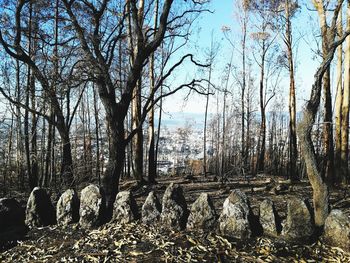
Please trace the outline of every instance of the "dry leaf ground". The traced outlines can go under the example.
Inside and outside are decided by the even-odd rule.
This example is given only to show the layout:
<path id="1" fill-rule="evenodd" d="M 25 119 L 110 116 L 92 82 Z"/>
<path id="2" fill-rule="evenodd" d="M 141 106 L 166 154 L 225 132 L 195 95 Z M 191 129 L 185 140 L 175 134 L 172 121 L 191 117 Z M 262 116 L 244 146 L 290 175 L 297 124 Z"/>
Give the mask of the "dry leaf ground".
<path id="1" fill-rule="evenodd" d="M 256 237 L 246 244 L 236 240 L 231 240 L 216 233 L 205 234 L 184 231 L 176 232 L 161 228 L 161 226 L 149 227 L 137 222 L 125 225 L 107 224 L 97 229 L 91 230 L 83 230 L 77 224 L 65 228 L 54 226 L 29 231 L 25 239 L 12 248 L 2 252 L 0 256 L 0 262 L 350 262 L 350 255 L 342 250 L 324 245 L 321 240 L 310 244 L 298 245 L 288 244 L 282 240 L 263 237 Z M 208 192 L 213 198 L 215 206 L 219 213 L 223 202 L 231 189 L 238 188 L 243 189 L 249 197 L 254 211 L 257 211 L 260 202 L 266 198 L 271 198 L 276 202 L 278 211 L 283 218 L 286 212 L 286 203 L 289 196 L 295 195 L 305 198 L 311 199 L 311 190 L 307 182 L 298 183 L 282 194 L 278 195 L 271 194 L 262 188 L 266 183 L 266 177 L 258 177 L 248 182 L 241 178 L 237 178 L 223 185 L 208 178 L 196 177 L 184 179 L 183 177 L 159 178 L 159 183 L 154 186 L 136 187 L 132 181 L 122 184 L 122 190 L 132 188 L 140 207 L 145 198 L 150 190 L 154 190 L 161 197 L 167 185 L 172 181 L 182 184 L 189 205 L 198 197 L 201 192 Z M 349 213 L 350 201 L 345 190 L 333 190 L 331 198 L 332 207 L 340 208 Z M 256 192 L 251 189 L 258 189 Z"/>

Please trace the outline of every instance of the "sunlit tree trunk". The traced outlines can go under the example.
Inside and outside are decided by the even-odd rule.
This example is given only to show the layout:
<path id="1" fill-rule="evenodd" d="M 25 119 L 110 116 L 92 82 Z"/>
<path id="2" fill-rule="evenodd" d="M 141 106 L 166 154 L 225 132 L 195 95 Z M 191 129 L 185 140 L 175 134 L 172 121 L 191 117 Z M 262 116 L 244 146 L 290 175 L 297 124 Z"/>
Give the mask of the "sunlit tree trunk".
<path id="1" fill-rule="evenodd" d="M 315 224 L 317 228 L 321 229 L 324 224 L 329 211 L 329 192 L 326 178 L 322 176 L 322 172 L 318 167 L 314 146 L 312 139 L 311 134 L 321 99 L 322 83 L 324 80 L 324 75 L 328 71 L 337 47 L 343 42 L 345 38 L 350 32 L 346 32 L 340 40 L 336 42 L 328 42 L 327 53 L 323 55 L 323 60 L 314 77 L 314 81 L 311 92 L 310 98 L 304 107 L 302 120 L 298 125 L 298 134 L 300 142 L 302 155 L 305 161 L 306 168 L 308 177 L 313 190 L 313 201 Z M 340 0 L 335 9 L 330 30 L 335 31 L 336 22 L 339 11 L 341 9 L 342 1 Z M 315 6 L 323 9 L 323 4 L 321 7 Z"/>
<path id="2" fill-rule="evenodd" d="M 264 169 L 265 154 L 266 134 L 266 122 L 265 109 L 264 90 L 265 68 L 265 56 L 266 52 L 265 45 L 265 40 L 263 40 L 262 47 L 262 52 L 260 68 L 259 92 L 259 94 L 261 119 L 259 135 L 258 150 L 258 155 L 256 172 L 263 171 Z"/>
<path id="3" fill-rule="evenodd" d="M 342 119 L 341 112 L 342 108 L 343 92 L 343 83 L 342 76 L 343 76 L 342 72 L 343 68 L 342 57 L 342 45 L 340 45 L 337 50 L 337 66 L 336 71 L 337 69 L 336 84 L 337 90 L 336 90 L 335 113 L 335 163 L 336 167 L 341 167 L 341 127 Z M 339 12 L 337 32 L 338 38 L 341 38 L 343 32 L 342 23 L 342 12 Z M 336 175 L 335 181 L 336 180 L 337 184 L 341 178 L 341 173 L 342 169 L 335 169 Z"/>
<path id="4" fill-rule="evenodd" d="M 330 70 L 328 67 L 323 77 L 323 97 L 324 101 L 323 132 L 323 163 L 322 176 L 325 177 L 328 184 L 332 185 L 334 181 L 334 173 L 333 175 L 334 167 L 334 156 L 332 118 L 332 99 L 331 95 L 330 74 Z M 326 13 L 323 1 L 319 0 L 313 0 L 314 5 L 318 13 L 322 40 L 322 55 L 324 59 L 327 56 L 329 48 L 330 43 L 334 41 L 335 37 L 336 29 L 332 30 L 331 31 L 327 23 Z"/>
<path id="5" fill-rule="evenodd" d="M 341 110 L 341 151 L 340 155 L 342 176 L 340 180 L 342 184 L 349 183 L 348 164 L 348 159 L 349 137 L 349 110 L 350 104 L 349 106 L 350 96 L 350 38 L 347 37 L 345 46 L 344 69 L 344 84 L 342 101 Z M 347 22 L 346 31 L 350 31 L 350 4 L 348 0 L 347 5 Z"/>
<path id="6" fill-rule="evenodd" d="M 155 146 L 154 111 L 154 107 L 152 107 L 148 115 L 149 124 L 148 131 L 148 182 L 151 183 L 155 183 L 156 171 L 157 164 L 156 161 Z M 155 64 L 154 53 L 152 53 L 150 57 L 149 70 L 150 89 L 150 93 L 153 94 L 155 87 Z M 154 15 L 154 29 L 156 32 L 158 19 L 159 0 L 155 0 Z M 154 100 L 154 96 L 152 96 L 151 101 L 153 105 Z"/>
<path id="7" fill-rule="evenodd" d="M 132 127 L 134 130 L 137 129 L 136 135 L 132 138 L 132 145 L 133 167 L 133 174 L 135 178 L 138 183 L 143 183 L 143 130 L 141 120 L 141 106 L 142 108 L 141 94 L 142 76 L 141 74 L 133 91 L 132 112 Z M 134 51 L 131 55 L 131 64 L 134 64 L 135 57 L 138 51 L 138 44 L 136 40 L 134 43 L 133 36 L 134 38 L 131 25 L 132 23 L 129 19 L 129 48 Z M 144 6 L 144 0 L 139 1 L 138 14 L 137 14 L 140 28 L 142 29 L 143 24 Z"/>
<path id="8" fill-rule="evenodd" d="M 294 66 L 292 44 L 292 33 L 290 13 L 290 5 L 289 0 L 286 0 L 286 5 L 285 9 L 286 21 L 285 43 L 287 47 L 287 52 L 289 75 L 290 84 L 289 95 L 289 162 L 290 168 L 289 173 L 291 180 L 297 180 L 298 176 L 296 167 L 298 155 L 297 157 L 297 146 L 296 123 L 296 98 L 294 72 Z"/>

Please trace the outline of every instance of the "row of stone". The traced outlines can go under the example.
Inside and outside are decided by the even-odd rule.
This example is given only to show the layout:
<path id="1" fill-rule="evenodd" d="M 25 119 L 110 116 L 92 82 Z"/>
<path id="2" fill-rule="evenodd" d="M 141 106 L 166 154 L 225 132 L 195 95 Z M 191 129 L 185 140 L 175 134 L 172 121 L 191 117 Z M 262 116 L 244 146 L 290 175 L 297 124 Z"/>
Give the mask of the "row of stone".
<path id="1" fill-rule="evenodd" d="M 177 230 L 188 229 L 201 229 L 207 231 L 214 231 L 218 229 L 221 234 L 239 239 L 248 239 L 254 235 L 263 234 L 276 237 L 282 237 L 288 240 L 305 242 L 314 232 L 312 216 L 306 202 L 298 198 L 292 198 L 288 200 L 287 217 L 282 223 L 272 201 L 266 200 L 260 203 L 259 211 L 259 217 L 255 216 L 252 211 L 249 200 L 245 194 L 239 190 L 233 190 L 224 202 L 222 213 L 218 216 L 209 195 L 205 193 L 201 194 L 188 211 L 182 188 L 175 184 L 170 184 L 165 191 L 161 204 L 154 192 L 150 192 L 143 205 L 140 213 L 134 197 L 130 191 L 119 192 L 115 201 L 112 222 L 119 223 L 127 223 L 140 219 L 145 224 L 154 224 L 161 223 L 162 226 Z M 37 227 L 55 224 L 65 225 L 78 222 L 84 228 L 97 227 L 103 223 L 104 207 L 104 196 L 96 185 L 90 185 L 83 189 L 79 200 L 77 193 L 71 189 L 64 192 L 59 199 L 55 210 L 46 191 L 41 188 L 34 188 L 28 200 L 25 215 L 25 224 L 29 227 Z M 350 222 L 348 217 L 338 210 L 333 210 L 326 221 L 324 238 L 333 245 L 339 246 L 349 250 L 350 246 Z M 8 222 L 2 213 L 4 205 L 4 199 L 0 199 L 0 221 Z M 17 217 L 12 214 L 13 218 Z"/>

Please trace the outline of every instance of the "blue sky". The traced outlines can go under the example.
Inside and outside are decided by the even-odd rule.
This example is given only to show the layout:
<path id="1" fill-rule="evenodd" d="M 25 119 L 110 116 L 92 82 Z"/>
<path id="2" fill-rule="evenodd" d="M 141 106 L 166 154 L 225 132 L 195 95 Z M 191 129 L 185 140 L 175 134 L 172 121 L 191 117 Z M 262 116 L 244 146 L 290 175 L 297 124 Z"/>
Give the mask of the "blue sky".
<path id="1" fill-rule="evenodd" d="M 239 31 L 238 24 L 234 16 L 235 8 L 235 1 L 227 0 L 212 0 L 210 4 L 210 8 L 214 13 L 204 13 L 195 25 L 200 33 L 192 35 L 192 40 L 199 48 L 196 49 L 192 47 L 194 52 L 199 59 L 203 58 L 203 50 L 209 47 L 212 33 L 221 46 L 214 69 L 214 80 L 217 84 L 221 84 L 222 73 L 225 65 L 228 61 L 233 50 L 225 38 L 221 30 L 222 26 L 229 26 L 232 31 L 233 42 L 238 44 Z M 294 41 L 297 44 L 295 48 L 297 69 L 296 74 L 297 96 L 297 106 L 299 111 L 308 98 L 310 89 L 315 71 L 318 61 L 313 59 L 314 55 L 312 51 L 315 47 L 315 40 L 312 32 L 318 29 L 318 24 L 317 13 L 307 10 L 306 7 L 312 8 L 312 2 L 307 0 L 299 3 L 301 7 L 300 11 L 292 21 Z M 180 93 L 165 102 L 165 110 L 170 112 L 179 111 L 200 113 L 204 112 L 205 102 L 203 97 L 196 95 L 192 95 L 188 101 L 184 104 L 183 99 L 185 93 Z M 289 85 L 288 72 L 284 71 L 282 76 L 281 87 L 286 104 L 287 102 L 288 91 Z M 188 69 L 183 70 L 190 76 L 193 72 Z M 213 114 L 216 110 L 213 104 L 210 110 Z M 253 74 L 258 81 L 258 71 Z M 211 102 L 217 101 L 212 97 Z M 254 17 L 250 23 L 254 23 Z M 233 94 L 235 90 L 233 86 Z"/>

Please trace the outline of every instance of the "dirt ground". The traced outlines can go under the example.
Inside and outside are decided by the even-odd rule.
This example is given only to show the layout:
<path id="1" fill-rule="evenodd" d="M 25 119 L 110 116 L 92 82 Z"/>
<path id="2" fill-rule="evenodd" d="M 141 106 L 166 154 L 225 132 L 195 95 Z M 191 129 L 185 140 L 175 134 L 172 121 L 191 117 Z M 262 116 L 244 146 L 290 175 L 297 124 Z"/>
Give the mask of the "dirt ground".
<path id="1" fill-rule="evenodd" d="M 149 227 L 136 222 L 126 225 L 107 224 L 93 230 L 84 230 L 77 225 L 73 225 L 66 228 L 51 226 L 29 231 L 24 239 L 13 244 L 9 244 L 12 248 L 6 248 L 0 255 L 0 262 L 350 262 L 350 255 L 339 248 L 334 248 L 327 246 L 320 240 L 306 244 L 290 244 L 281 239 L 275 239 L 264 237 L 257 237 L 245 243 L 222 236 L 217 233 L 203 233 L 182 231 L 178 232 L 163 229 L 162 226 Z M 151 186 L 136 187 L 135 182 L 131 181 L 122 183 L 121 190 L 132 189 L 140 209 L 148 193 L 153 189 L 160 199 L 170 181 L 179 184 L 183 187 L 188 207 L 193 203 L 200 193 L 207 192 L 211 197 L 218 214 L 221 212 L 224 200 L 232 189 L 240 189 L 248 195 L 254 213 L 257 214 L 259 205 L 262 200 L 269 198 L 275 202 L 277 210 L 282 219 L 286 217 L 288 199 L 292 196 L 298 196 L 311 201 L 311 187 L 306 180 L 292 185 L 281 178 L 262 176 L 248 179 L 236 177 L 223 184 L 214 180 L 212 176 L 206 178 L 199 176 L 164 177 L 158 178 L 158 184 Z M 343 209 L 350 216 L 350 195 L 348 189 L 332 189 L 331 194 L 331 207 Z M 279 183 L 289 186 L 276 193 L 270 186 Z"/>

